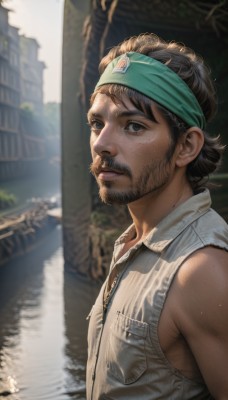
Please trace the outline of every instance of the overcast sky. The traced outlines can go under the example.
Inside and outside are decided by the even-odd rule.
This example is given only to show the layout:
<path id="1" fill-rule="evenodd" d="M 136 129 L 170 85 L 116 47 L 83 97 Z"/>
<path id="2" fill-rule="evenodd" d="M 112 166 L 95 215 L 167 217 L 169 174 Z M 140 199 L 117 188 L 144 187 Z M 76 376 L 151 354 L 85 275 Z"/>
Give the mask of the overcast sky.
<path id="1" fill-rule="evenodd" d="M 36 39 L 41 47 L 39 51 L 39 59 L 45 62 L 47 68 L 44 73 L 44 102 L 55 101 L 59 102 L 61 98 L 61 65 L 62 43 L 62 34 L 63 10 L 64 0 L 5 0 L 4 6 L 13 11 L 9 13 L 9 20 L 10 24 L 19 28 L 20 28 L 20 33 Z"/>

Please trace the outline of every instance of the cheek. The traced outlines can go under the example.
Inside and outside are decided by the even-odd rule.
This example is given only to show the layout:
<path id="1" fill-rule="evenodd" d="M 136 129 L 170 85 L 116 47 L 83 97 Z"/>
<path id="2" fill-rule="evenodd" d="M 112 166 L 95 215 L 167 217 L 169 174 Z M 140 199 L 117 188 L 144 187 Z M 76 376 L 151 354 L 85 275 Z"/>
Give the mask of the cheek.
<path id="1" fill-rule="evenodd" d="M 144 164 L 148 164 L 149 161 L 156 160 L 160 160 L 164 158 L 167 153 L 168 150 L 170 145 L 170 141 L 168 140 L 160 140 L 157 139 L 153 140 L 149 140 L 145 142 L 141 143 L 139 143 L 131 149 L 132 158 L 136 160 L 140 160 Z"/>
<path id="2" fill-rule="evenodd" d="M 154 154 L 153 147 L 152 147 L 149 145 L 142 145 L 144 146 L 139 145 L 138 147 L 131 150 L 133 151 L 129 152 L 131 155 L 131 159 L 134 164 L 139 164 L 143 166 L 144 165 L 148 164 L 154 158 L 156 154 Z"/>

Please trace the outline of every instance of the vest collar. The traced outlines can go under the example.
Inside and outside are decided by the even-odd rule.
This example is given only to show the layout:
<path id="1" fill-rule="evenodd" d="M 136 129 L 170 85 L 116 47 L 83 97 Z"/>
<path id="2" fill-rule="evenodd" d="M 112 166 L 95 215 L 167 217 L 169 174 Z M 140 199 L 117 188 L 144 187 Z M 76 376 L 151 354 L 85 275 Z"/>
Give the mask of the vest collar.
<path id="1" fill-rule="evenodd" d="M 205 190 L 195 195 L 190 198 L 185 202 L 180 205 L 167 216 L 154 228 L 151 231 L 148 235 L 140 244 L 141 245 L 142 243 L 148 248 L 154 252 L 160 253 L 189 225 L 195 220 L 207 212 L 211 205 L 211 199 L 210 194 L 208 189 Z M 118 247 L 124 243 L 125 243 L 135 236 L 135 228 L 133 223 L 119 238 L 115 243 L 115 247 Z M 139 243 L 137 243 L 136 247 L 139 247 Z"/>

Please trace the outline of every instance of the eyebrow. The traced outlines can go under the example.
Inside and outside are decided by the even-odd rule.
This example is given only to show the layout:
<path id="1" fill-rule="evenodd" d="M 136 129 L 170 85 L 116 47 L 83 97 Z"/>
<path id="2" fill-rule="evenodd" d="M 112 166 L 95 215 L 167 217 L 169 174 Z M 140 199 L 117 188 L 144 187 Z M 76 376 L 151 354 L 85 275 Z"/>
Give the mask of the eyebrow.
<path id="1" fill-rule="evenodd" d="M 127 110 L 129 111 L 125 111 L 115 112 L 115 117 L 118 118 L 130 117 L 137 116 L 142 117 L 148 120 L 155 122 L 155 121 L 143 112 L 142 112 L 139 110 L 131 110 L 133 111 Z M 89 119 L 94 118 L 102 118 L 102 116 L 100 113 L 94 112 L 91 110 L 89 110 L 87 114 L 87 118 Z"/>
<path id="2" fill-rule="evenodd" d="M 94 112 L 93 113 L 90 109 L 87 114 L 87 118 L 88 120 L 92 118 L 92 117 L 97 118 L 102 118 L 101 114 Z"/>

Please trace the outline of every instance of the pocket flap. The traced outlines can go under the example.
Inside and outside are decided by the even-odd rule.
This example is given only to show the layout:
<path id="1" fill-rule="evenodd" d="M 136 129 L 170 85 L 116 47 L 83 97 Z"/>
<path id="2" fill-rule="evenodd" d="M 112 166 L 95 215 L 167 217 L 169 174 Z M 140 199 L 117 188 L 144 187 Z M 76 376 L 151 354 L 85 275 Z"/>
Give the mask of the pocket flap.
<path id="1" fill-rule="evenodd" d="M 118 312 L 118 321 L 124 329 L 126 331 L 134 335 L 144 338 L 146 338 L 148 330 L 148 325 L 147 323 L 136 320 L 135 320 L 124 315 L 120 312 Z"/>

